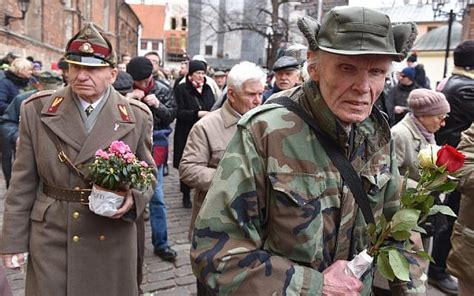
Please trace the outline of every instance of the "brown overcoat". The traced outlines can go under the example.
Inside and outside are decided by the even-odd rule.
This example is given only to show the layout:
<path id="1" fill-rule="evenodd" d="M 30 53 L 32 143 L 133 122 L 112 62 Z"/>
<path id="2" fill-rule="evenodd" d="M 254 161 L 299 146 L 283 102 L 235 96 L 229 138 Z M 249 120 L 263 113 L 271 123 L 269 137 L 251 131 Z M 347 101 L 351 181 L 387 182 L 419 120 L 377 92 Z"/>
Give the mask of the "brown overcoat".
<path id="1" fill-rule="evenodd" d="M 11 185 L 6 196 L 3 233 L 0 243 L 0 253 L 10 253 L 29 252 L 30 256 L 27 268 L 26 295 L 60 296 L 121 295 L 125 296 L 138 295 L 136 275 L 137 267 L 137 236 L 134 215 L 128 219 L 112 219 L 99 216 L 90 211 L 87 206 L 76 202 L 60 201 L 47 196 L 41 190 L 43 184 L 72 189 L 76 187 L 87 188 L 87 185 L 64 164 L 59 162 L 55 145 L 45 130 L 46 124 L 61 141 L 64 151 L 76 166 L 80 166 L 92 160 L 97 149 L 105 149 L 115 140 L 123 140 L 139 158 L 152 165 L 151 144 L 152 115 L 146 106 L 136 101 L 129 101 L 111 88 L 109 97 L 103 107 L 91 132 L 87 135 L 69 86 L 50 95 L 40 93 L 27 100 L 22 107 L 20 125 L 20 140 L 14 165 Z M 141 214 L 151 194 L 150 188 L 145 194 L 133 190 L 135 207 L 130 214 Z M 35 107 L 36 100 L 41 100 L 42 109 L 39 113 Z M 52 103 L 58 97 L 64 98 L 57 106 Z"/>

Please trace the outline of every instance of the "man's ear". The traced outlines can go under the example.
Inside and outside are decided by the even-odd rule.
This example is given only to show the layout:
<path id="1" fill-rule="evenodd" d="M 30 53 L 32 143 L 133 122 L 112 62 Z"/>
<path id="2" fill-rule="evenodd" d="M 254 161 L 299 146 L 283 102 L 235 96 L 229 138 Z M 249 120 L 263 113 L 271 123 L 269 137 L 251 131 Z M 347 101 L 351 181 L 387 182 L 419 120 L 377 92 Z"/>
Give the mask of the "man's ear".
<path id="1" fill-rule="evenodd" d="M 228 87 L 227 92 L 227 98 L 233 102 L 235 98 L 235 89 L 232 87 Z"/>

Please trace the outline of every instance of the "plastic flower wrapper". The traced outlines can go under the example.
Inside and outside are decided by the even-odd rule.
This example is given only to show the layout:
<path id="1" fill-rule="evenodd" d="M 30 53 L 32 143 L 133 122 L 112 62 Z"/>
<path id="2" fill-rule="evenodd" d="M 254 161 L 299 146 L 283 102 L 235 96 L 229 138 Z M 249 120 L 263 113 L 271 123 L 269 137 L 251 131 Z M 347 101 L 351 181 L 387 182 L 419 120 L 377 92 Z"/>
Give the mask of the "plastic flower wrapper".
<path id="1" fill-rule="evenodd" d="M 401 207 L 388 222 L 383 215 L 375 225 L 368 224 L 368 234 L 370 239 L 368 250 L 364 250 L 348 263 L 348 270 L 359 279 L 372 264 L 372 260 L 376 262 L 377 268 L 383 277 L 390 281 L 397 279 L 403 281 L 410 281 L 409 272 L 409 263 L 406 257 L 413 255 L 432 261 L 431 257 L 424 251 L 414 251 L 410 239 L 412 232 L 427 233 L 421 226 L 429 216 L 439 213 L 455 217 L 454 213 L 448 206 L 434 205 L 434 193 L 449 193 L 456 189 L 461 168 L 464 164 L 465 156 L 454 148 L 448 145 L 441 146 L 430 145 L 420 151 L 418 156 L 420 172 L 420 178 L 415 188 L 407 188 L 407 176 L 403 184 L 401 196 Z"/>
<path id="2" fill-rule="evenodd" d="M 95 213 L 100 215 L 109 217 L 113 216 L 122 204 L 128 190 L 132 188 L 143 191 L 150 185 L 153 177 L 153 169 L 145 162 L 140 160 L 131 152 L 130 147 L 121 141 L 113 141 L 107 151 L 101 149 L 97 150 L 95 156 L 95 160 L 87 166 L 89 171 L 88 178 L 93 182 L 93 187 L 92 192 L 89 198 L 89 208 Z"/>

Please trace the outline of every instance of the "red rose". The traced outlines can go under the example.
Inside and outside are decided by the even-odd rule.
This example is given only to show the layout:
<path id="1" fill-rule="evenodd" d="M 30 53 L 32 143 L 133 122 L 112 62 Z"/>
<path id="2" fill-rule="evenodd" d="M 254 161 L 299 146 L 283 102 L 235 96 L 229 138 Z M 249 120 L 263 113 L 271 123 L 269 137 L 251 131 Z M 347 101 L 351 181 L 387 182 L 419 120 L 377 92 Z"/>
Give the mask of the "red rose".
<path id="1" fill-rule="evenodd" d="M 460 152 L 453 147 L 448 145 L 443 145 L 437 154 L 437 158 L 436 165 L 439 167 L 444 165 L 449 173 L 453 173 L 459 169 L 464 165 L 465 155 Z"/>

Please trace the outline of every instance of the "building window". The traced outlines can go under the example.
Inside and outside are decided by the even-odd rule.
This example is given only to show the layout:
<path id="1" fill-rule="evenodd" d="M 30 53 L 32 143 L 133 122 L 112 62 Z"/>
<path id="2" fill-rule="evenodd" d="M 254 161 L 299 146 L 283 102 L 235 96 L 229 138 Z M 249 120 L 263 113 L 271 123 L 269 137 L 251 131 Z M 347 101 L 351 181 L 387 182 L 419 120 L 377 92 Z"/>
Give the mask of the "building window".
<path id="1" fill-rule="evenodd" d="M 213 50 L 213 46 L 209 45 L 206 45 L 205 48 L 205 55 L 212 55 L 213 53 L 212 54 Z"/>
<path id="2" fill-rule="evenodd" d="M 186 18 L 182 18 L 181 21 L 181 28 L 183 31 L 187 29 L 187 20 Z"/>
<path id="3" fill-rule="evenodd" d="M 154 51 L 158 50 L 158 41 L 153 41 L 152 44 L 152 50 L 156 50 Z"/>
<path id="4" fill-rule="evenodd" d="M 173 17 L 171 19 L 171 30 L 176 30 L 177 24 L 176 19 L 177 18 Z"/>
<path id="5" fill-rule="evenodd" d="M 142 50 L 146 50 L 147 48 L 147 42 L 145 41 L 141 41 L 140 49 Z"/>

